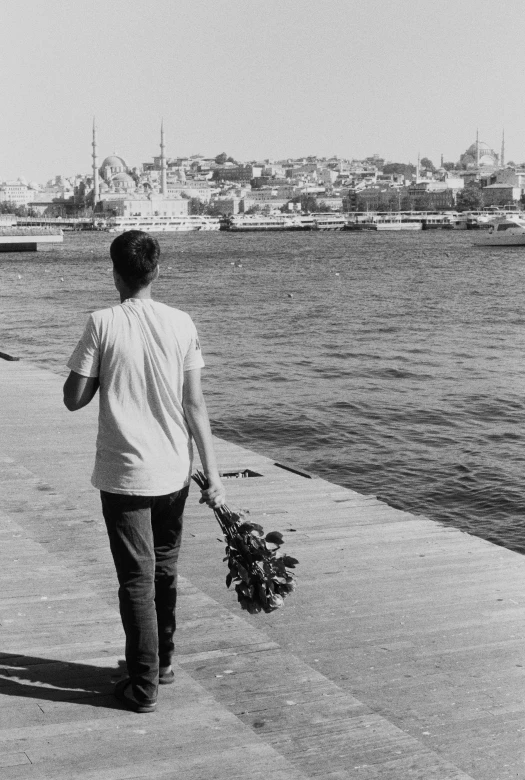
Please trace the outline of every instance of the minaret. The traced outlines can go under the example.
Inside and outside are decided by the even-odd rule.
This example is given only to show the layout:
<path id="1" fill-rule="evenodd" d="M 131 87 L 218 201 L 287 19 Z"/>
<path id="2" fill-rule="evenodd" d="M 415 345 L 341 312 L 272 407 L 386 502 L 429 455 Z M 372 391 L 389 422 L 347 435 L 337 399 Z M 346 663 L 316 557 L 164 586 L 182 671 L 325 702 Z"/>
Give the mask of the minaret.
<path id="1" fill-rule="evenodd" d="M 500 167 L 503 168 L 505 167 L 505 141 L 504 130 L 503 128 L 502 135 L 501 155 L 500 162 Z"/>
<path id="2" fill-rule="evenodd" d="M 97 148 L 96 129 L 95 118 L 93 118 L 92 145 L 93 150 L 92 155 L 93 186 L 94 190 L 94 208 L 95 208 L 100 199 L 99 176 L 97 162 Z"/>
<path id="3" fill-rule="evenodd" d="M 420 176 L 420 152 L 418 152 L 417 164 L 416 171 L 416 179 L 415 183 L 417 184 L 419 182 Z"/>
<path id="4" fill-rule="evenodd" d="M 161 155 L 161 193 L 165 198 L 167 195 L 167 181 L 166 170 L 165 149 L 164 136 L 163 119 L 161 122 L 161 141 L 160 145 Z"/>

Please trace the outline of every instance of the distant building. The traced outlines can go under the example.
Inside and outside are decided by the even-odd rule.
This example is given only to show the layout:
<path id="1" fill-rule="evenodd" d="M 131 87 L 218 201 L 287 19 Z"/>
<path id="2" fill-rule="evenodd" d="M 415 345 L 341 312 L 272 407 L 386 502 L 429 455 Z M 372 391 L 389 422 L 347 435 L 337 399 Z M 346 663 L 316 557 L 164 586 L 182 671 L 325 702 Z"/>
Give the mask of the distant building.
<path id="1" fill-rule="evenodd" d="M 343 197 L 337 196 L 325 196 L 318 199 L 318 204 L 324 204 L 328 210 L 333 211 L 341 211 L 343 208 Z"/>
<path id="2" fill-rule="evenodd" d="M 210 201 L 213 192 L 213 188 L 208 181 L 194 180 L 189 180 L 184 182 L 176 181 L 171 181 L 168 177 L 167 186 L 168 196 L 176 196 L 192 198 L 197 198 L 206 203 Z"/>
<path id="3" fill-rule="evenodd" d="M 515 204 L 519 202 L 524 190 L 520 187 L 515 187 L 508 184 L 493 184 L 482 188 L 482 201 L 484 206 L 503 206 Z"/>
<path id="4" fill-rule="evenodd" d="M 248 182 L 262 174 L 262 166 L 244 165 L 227 164 L 216 168 L 213 174 L 213 179 L 217 181 L 244 182 Z"/>
<path id="5" fill-rule="evenodd" d="M 153 194 L 147 197 L 141 197 L 138 194 L 133 197 L 116 198 L 112 200 L 109 198 L 104 201 L 104 211 L 115 216 L 186 216 L 188 213 L 188 207 L 189 201 L 185 199 L 166 198 L 161 195 Z"/>
<path id="6" fill-rule="evenodd" d="M 24 179 L 19 179 L 14 182 L 4 182 L 0 184 L 0 202 L 9 202 L 15 204 L 17 208 L 22 206 L 26 206 L 34 201 L 37 194 L 38 186 L 35 182 L 28 185 Z"/>
<path id="7" fill-rule="evenodd" d="M 525 190 L 525 170 L 520 168 L 512 167 L 507 167 L 487 174 L 485 176 L 481 176 L 480 181 L 481 186 L 484 187 L 497 184 L 502 185 L 508 185 Z"/>
<path id="8" fill-rule="evenodd" d="M 252 191 L 243 198 L 241 205 L 241 210 L 245 212 L 255 207 L 255 208 L 275 211 L 279 210 L 289 202 L 289 198 L 279 198 L 268 192 L 268 197 L 253 197 L 259 195 L 262 191 Z"/>
<path id="9" fill-rule="evenodd" d="M 242 199 L 238 197 L 233 196 L 231 197 L 221 197 L 214 199 L 213 203 L 218 213 L 225 215 L 234 215 L 240 212 L 242 203 Z"/>
<path id="10" fill-rule="evenodd" d="M 345 207 L 348 203 L 348 210 L 367 211 L 390 211 L 401 210 L 402 206 L 402 194 L 400 190 L 384 187 L 366 187 L 348 194 L 347 198 L 345 201 Z"/>

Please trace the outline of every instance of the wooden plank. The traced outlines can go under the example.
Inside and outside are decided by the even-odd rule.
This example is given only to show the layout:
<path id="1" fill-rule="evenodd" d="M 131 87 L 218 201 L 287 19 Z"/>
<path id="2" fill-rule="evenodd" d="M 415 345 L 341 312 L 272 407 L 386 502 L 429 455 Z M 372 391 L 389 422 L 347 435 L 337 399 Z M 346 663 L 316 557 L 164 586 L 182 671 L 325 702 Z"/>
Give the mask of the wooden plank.
<path id="1" fill-rule="evenodd" d="M 33 763 L 4 767 L 5 777 L 68 778 L 72 775 L 93 779 L 171 777 L 175 761 L 178 776 L 206 778 L 322 778 L 326 780 L 424 778 L 428 780 L 510 780 L 521 773 L 524 741 L 517 727 L 525 698 L 522 660 L 525 574 L 521 558 L 514 554 L 316 478 L 310 480 L 275 467 L 273 460 L 223 441 L 216 441 L 224 468 L 252 468 L 265 476 L 228 481 L 229 504 L 244 508 L 268 530 L 294 528 L 286 537 L 286 549 L 299 557 L 298 589 L 275 614 L 251 616 L 240 610 L 234 593 L 226 591 L 219 532 L 210 510 L 197 504 L 198 490 L 190 493 L 181 566 L 177 683 L 164 689 L 157 714 L 140 717 L 117 708 L 109 693 L 122 653 L 122 632 L 117 613 L 116 584 L 97 495 L 88 482 L 93 459 L 95 407 L 71 416 L 61 408 L 61 378 L 22 363 L 2 366 L 0 393 L 5 418 L 0 421 L 0 541 L 0 614 L 5 616 L 1 663 L 5 672 L 0 688 L 0 742 L 7 756 L 24 753 Z M 515 739 L 492 740 L 491 734 L 504 735 L 506 727 Z M 30 572 L 30 590 L 24 591 L 24 573 Z"/>

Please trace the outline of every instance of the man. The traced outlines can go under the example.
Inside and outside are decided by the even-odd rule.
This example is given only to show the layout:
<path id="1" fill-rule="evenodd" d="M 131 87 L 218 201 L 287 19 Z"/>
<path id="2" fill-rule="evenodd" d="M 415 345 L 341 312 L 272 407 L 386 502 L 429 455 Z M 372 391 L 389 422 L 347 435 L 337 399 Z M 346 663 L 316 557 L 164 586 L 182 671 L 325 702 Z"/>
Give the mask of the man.
<path id="1" fill-rule="evenodd" d="M 141 231 L 131 230 L 117 237 L 110 246 L 115 286 L 120 295 L 121 305 L 91 313 L 84 332 L 67 365 L 72 370 L 64 386 L 64 405 L 73 412 L 90 403 L 99 388 L 99 424 L 92 484 L 101 491 L 102 508 L 119 583 L 120 612 L 126 637 L 126 660 L 129 677 L 116 684 L 115 695 L 129 708 L 138 712 L 153 712 L 156 706 L 158 684 L 173 683 L 172 659 L 174 650 L 177 562 L 181 540 L 183 511 L 190 483 L 193 436 L 209 486 L 202 493 L 201 500 L 216 508 L 224 502 L 224 493 L 215 458 L 208 415 L 201 387 L 200 372 L 204 364 L 195 325 L 186 313 L 151 299 L 151 288 L 159 273 L 159 245 L 155 238 Z"/>

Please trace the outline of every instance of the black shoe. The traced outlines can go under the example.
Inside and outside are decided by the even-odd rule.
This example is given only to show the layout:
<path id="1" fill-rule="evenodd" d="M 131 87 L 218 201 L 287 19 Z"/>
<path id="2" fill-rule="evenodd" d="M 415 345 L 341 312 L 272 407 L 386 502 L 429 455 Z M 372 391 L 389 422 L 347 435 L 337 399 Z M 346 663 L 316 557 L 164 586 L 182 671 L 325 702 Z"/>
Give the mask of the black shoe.
<path id="1" fill-rule="evenodd" d="M 170 671 L 159 674 L 159 684 L 167 685 L 168 684 L 172 684 L 175 680 L 175 676 L 174 672 L 171 668 Z"/>
<path id="2" fill-rule="evenodd" d="M 143 703 L 131 698 L 125 692 L 132 693 L 130 678 L 125 678 L 117 683 L 114 690 L 115 697 L 129 709 L 138 713 L 148 713 L 156 711 L 156 701 L 146 700 Z"/>

